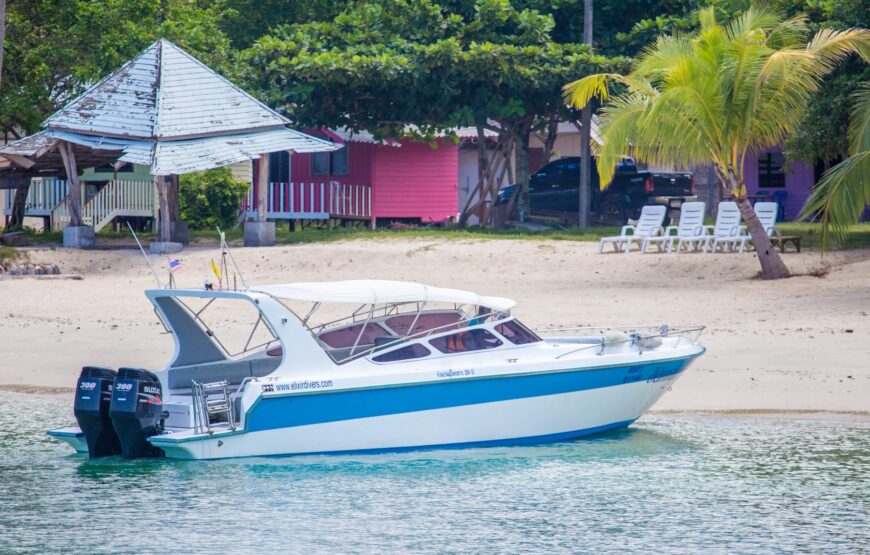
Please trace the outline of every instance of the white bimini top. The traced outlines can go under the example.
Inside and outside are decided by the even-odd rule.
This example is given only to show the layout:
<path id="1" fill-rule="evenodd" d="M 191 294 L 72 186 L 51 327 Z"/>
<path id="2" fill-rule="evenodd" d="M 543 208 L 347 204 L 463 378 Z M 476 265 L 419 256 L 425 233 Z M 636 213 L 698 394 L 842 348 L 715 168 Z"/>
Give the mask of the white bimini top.
<path id="1" fill-rule="evenodd" d="M 327 282 L 308 282 L 255 286 L 249 287 L 250 291 L 263 293 L 276 298 L 324 303 L 381 305 L 416 302 L 433 302 L 480 306 L 499 311 L 507 311 L 516 305 L 515 301 L 504 297 L 485 296 L 462 290 L 429 286 L 417 283 L 387 280 L 347 280 Z"/>

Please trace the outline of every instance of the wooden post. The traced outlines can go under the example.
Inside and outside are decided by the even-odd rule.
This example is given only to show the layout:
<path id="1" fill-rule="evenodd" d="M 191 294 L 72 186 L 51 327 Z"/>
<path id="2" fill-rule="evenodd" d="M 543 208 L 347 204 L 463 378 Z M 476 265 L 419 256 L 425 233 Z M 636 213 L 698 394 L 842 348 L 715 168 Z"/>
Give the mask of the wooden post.
<path id="1" fill-rule="evenodd" d="M 167 189 L 164 176 L 154 176 L 155 184 L 158 193 L 159 217 L 158 238 L 160 242 L 169 242 L 171 239 L 170 216 Z"/>
<path id="2" fill-rule="evenodd" d="M 169 185 L 167 191 L 167 198 L 169 218 L 170 223 L 174 223 L 178 222 L 180 218 L 179 211 L 179 178 L 176 174 L 169 176 Z"/>
<path id="3" fill-rule="evenodd" d="M 60 151 L 66 173 L 68 186 L 68 198 L 69 226 L 77 227 L 82 225 L 81 214 L 81 192 L 73 146 L 67 142 L 61 142 L 58 147 Z"/>
<path id="4" fill-rule="evenodd" d="M 269 154 L 261 154 L 259 160 L 258 183 L 257 218 L 257 222 L 266 222 L 267 218 L 269 191 Z"/>

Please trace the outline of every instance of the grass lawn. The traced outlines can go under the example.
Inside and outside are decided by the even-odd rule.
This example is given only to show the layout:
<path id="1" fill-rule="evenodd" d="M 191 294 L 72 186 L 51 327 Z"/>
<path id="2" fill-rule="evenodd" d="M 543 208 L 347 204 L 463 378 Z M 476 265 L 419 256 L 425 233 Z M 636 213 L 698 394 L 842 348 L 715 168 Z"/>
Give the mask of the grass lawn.
<path id="1" fill-rule="evenodd" d="M 309 228 L 291 232 L 285 224 L 279 224 L 276 233 L 277 243 L 282 244 L 291 244 L 379 238 L 384 239 L 395 238 L 402 239 L 415 238 L 453 240 L 474 239 L 492 239 L 587 241 L 597 242 L 602 236 L 619 235 L 620 227 L 602 227 L 532 230 L 524 228 L 516 228 L 501 230 L 473 227 L 463 229 L 421 228 L 369 231 L 364 229 L 342 228 L 329 229 Z M 820 248 L 820 234 L 818 224 L 786 222 L 779 225 L 783 235 L 797 235 L 803 237 L 803 247 L 813 249 Z M 870 223 L 863 223 L 851 227 L 845 240 L 832 242 L 832 250 L 847 250 L 861 248 L 870 248 Z M 58 232 L 27 232 L 30 244 L 62 244 L 62 234 Z M 108 246 L 115 242 L 131 243 L 130 232 L 103 231 L 97 234 L 98 242 Z M 216 244 L 218 234 L 213 230 L 191 230 L 190 234 L 193 241 L 199 244 Z M 241 228 L 226 230 L 227 241 L 240 242 L 244 236 Z M 153 233 L 140 234 L 140 240 L 145 244 L 155 238 Z"/>

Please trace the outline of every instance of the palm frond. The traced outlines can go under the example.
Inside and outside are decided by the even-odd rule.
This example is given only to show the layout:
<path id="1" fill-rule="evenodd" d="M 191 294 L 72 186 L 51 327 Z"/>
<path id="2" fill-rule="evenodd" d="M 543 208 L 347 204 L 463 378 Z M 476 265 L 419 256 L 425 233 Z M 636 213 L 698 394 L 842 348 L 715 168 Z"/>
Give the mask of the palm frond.
<path id="1" fill-rule="evenodd" d="M 854 102 L 849 127 L 850 147 L 850 151 L 853 155 L 863 151 L 870 151 L 870 83 L 865 83 L 853 94 Z"/>
<path id="2" fill-rule="evenodd" d="M 864 151 L 854 155 L 827 171 L 815 188 L 799 216 L 802 219 L 817 219 L 821 225 L 821 240 L 823 248 L 828 248 L 831 234 L 841 239 L 845 236 L 849 226 L 857 223 L 866 206 L 870 204 L 870 151 Z"/>

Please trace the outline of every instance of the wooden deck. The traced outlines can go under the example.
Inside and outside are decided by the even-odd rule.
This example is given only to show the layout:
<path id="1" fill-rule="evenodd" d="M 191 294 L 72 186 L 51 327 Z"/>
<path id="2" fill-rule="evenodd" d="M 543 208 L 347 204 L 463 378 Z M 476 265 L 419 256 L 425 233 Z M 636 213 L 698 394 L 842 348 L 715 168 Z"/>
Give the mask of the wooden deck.
<path id="1" fill-rule="evenodd" d="M 274 182 L 269 184 L 267 212 L 267 218 L 282 220 L 313 220 L 350 219 L 369 220 L 372 215 L 371 186 L 365 185 L 344 184 L 339 182 L 323 183 L 288 183 Z M 254 188 L 252 186 L 244 200 L 242 210 L 245 217 L 254 218 L 258 215 Z"/>

